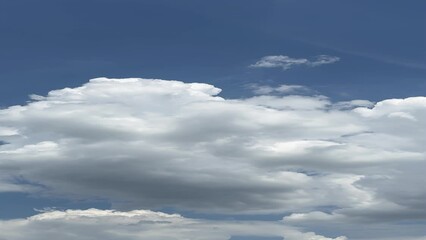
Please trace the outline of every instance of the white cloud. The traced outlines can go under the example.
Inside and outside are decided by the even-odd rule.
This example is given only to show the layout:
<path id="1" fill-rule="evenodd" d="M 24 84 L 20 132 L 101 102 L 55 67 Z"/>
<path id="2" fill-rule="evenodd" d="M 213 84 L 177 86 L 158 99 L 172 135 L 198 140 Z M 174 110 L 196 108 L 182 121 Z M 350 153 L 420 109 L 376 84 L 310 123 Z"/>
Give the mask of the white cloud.
<path id="1" fill-rule="evenodd" d="M 340 61 L 340 58 L 335 56 L 324 55 L 320 55 L 313 58 L 313 59 L 309 61 L 309 65 L 314 67 L 326 64 L 329 64 L 334 63 Z"/>
<path id="2" fill-rule="evenodd" d="M 375 221 L 370 221 L 364 218 L 356 219 L 340 213 L 327 213 L 316 211 L 312 212 L 292 214 L 289 216 L 284 217 L 283 222 L 288 225 L 296 226 L 302 229 L 310 229 L 321 234 L 328 234 L 332 233 L 337 234 L 343 232 L 348 235 L 350 240 L 372 240 L 405 240 L 424 239 L 426 236 L 426 230 L 424 229 L 425 221 L 416 221 L 406 222 L 403 224 L 382 219 Z M 392 213 L 387 205 L 379 205 L 374 209 L 370 209 L 367 211 L 374 211 L 381 208 L 385 211 L 389 211 L 389 217 Z"/>
<path id="3" fill-rule="evenodd" d="M 18 134 L 17 130 L 12 128 L 2 127 L 0 127 L 0 137 L 8 137 L 13 136 Z"/>
<path id="4" fill-rule="evenodd" d="M 44 186 L 43 194 L 74 198 L 98 197 L 110 200 L 117 209 L 158 209 L 163 207 L 209 213 L 243 214 L 272 213 L 277 214 L 317 212 L 327 205 L 334 209 L 332 214 L 342 216 L 350 222 L 360 218 L 369 223 L 389 221 L 423 221 L 426 217 L 426 189 L 424 189 L 426 162 L 424 147 L 426 143 L 426 97 L 386 100 L 376 103 L 360 100 L 334 103 L 324 96 L 282 96 L 262 95 L 244 99 L 225 99 L 218 96 L 220 89 L 207 84 L 145 79 L 114 79 L 98 78 L 80 87 L 56 90 L 23 106 L 13 106 L 0 110 L 0 124 L 4 133 L 0 138 L 10 144 L 0 145 L 0 178 L 6 192 L 17 177 Z M 404 228 L 404 225 L 395 225 L 393 229 Z"/>
<path id="5" fill-rule="evenodd" d="M 357 107 L 370 108 L 374 106 L 374 103 L 370 101 L 366 100 L 352 100 L 350 101 L 345 101 L 334 104 L 334 107 L 341 110 L 348 109 L 352 109 Z"/>
<path id="6" fill-rule="evenodd" d="M 277 94 L 295 94 L 306 93 L 310 92 L 310 89 L 304 86 L 300 85 L 286 85 L 284 84 L 277 87 L 274 87 L 266 85 L 253 84 L 249 84 L 247 87 L 252 90 L 254 94 L 260 95 Z"/>
<path id="7" fill-rule="evenodd" d="M 295 228 L 285 226 L 282 222 L 264 221 L 217 221 L 186 218 L 176 214 L 168 214 L 144 210 L 137 210 L 126 212 L 107 210 L 90 209 L 84 210 L 50 211 L 24 219 L 0 220 L 0 239 L 29 240 L 56 239 L 69 240 L 103 239 L 142 240 L 146 239 L 153 240 L 179 240 L 183 239 L 200 240 L 227 240 L 236 235 L 257 236 L 266 237 L 270 236 L 277 237 L 283 237 L 287 240 L 346 240 L 346 237 L 328 238 L 310 232 L 304 233 Z"/>
<path id="8" fill-rule="evenodd" d="M 263 57 L 255 63 L 249 66 L 256 68 L 282 68 L 283 70 L 287 70 L 297 66 L 306 66 L 315 67 L 340 61 L 340 57 L 325 55 L 321 55 L 314 57 L 310 59 L 302 58 L 292 58 L 288 56 L 282 55 L 274 55 L 268 56 Z"/>

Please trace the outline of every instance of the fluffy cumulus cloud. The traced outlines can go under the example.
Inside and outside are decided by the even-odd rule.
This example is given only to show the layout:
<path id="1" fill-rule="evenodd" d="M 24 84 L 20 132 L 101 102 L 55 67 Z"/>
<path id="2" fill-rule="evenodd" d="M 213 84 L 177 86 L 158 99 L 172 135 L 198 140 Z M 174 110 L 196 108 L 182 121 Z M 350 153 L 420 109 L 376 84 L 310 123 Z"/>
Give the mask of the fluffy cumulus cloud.
<path id="1" fill-rule="evenodd" d="M 340 59 L 339 57 L 326 55 L 320 55 L 309 59 L 305 58 L 294 58 L 284 55 L 272 55 L 263 57 L 255 63 L 249 66 L 255 68 L 282 68 L 283 70 L 287 70 L 297 66 L 306 66 L 315 67 L 327 64 L 331 64 L 339 61 Z"/>
<path id="2" fill-rule="evenodd" d="M 107 210 L 90 209 L 84 210 L 51 211 L 39 214 L 26 219 L 20 219 L 0 221 L 0 239 L 29 240 L 43 240 L 47 238 L 54 239 L 72 240 L 79 239 L 84 240 L 95 239 L 116 240 L 114 239 L 131 240 L 180 240 L 184 239 L 199 240 L 227 240 L 234 236 L 280 237 L 289 240 L 346 240 L 346 237 L 329 238 L 310 232 L 304 233 L 295 228 L 286 227 L 282 222 L 260 221 L 216 221 L 185 218 L 176 214 L 169 214 L 144 210 L 136 210 L 125 212 Z"/>
<path id="3" fill-rule="evenodd" d="M 0 187 L 0 191 L 30 191 L 34 194 L 72 198 L 107 198 L 116 209 L 161 209 L 165 208 L 214 214 L 281 214 L 287 216 L 279 224 L 299 226 L 303 231 L 315 230 L 320 235 L 337 237 L 346 235 L 351 239 L 393 238 L 398 239 L 420 238 L 426 234 L 421 225 L 426 219 L 425 159 L 426 131 L 426 98 L 389 99 L 376 103 L 363 100 L 356 100 L 336 103 L 322 95 L 292 95 L 297 87 L 286 85 L 261 92 L 254 96 L 242 99 L 225 99 L 219 96 L 220 89 L 208 84 L 146 79 L 117 79 L 97 78 L 80 87 L 52 91 L 46 96 L 32 96 L 32 101 L 22 106 L 13 106 L 0 110 Z M 101 235 L 106 231 L 134 238 L 140 229 L 150 229 L 148 222 L 140 220 L 125 226 L 123 230 L 107 227 L 110 222 L 105 219 L 80 217 L 92 224 Z M 2 222 L 2 228 L 15 228 L 36 232 L 38 227 L 51 227 L 54 222 L 41 219 L 42 214 L 30 219 Z M 376 229 L 404 229 L 408 221 L 412 233 L 394 230 L 392 237 Z M 154 228 L 165 228 L 185 231 L 182 225 L 155 224 Z M 186 231 L 208 231 L 204 239 L 210 239 L 208 227 L 216 224 L 203 222 L 201 228 Z M 70 229 L 80 228 L 78 222 L 69 222 L 68 216 L 59 221 L 65 221 Z M 235 229 L 250 229 L 245 223 Z M 373 226 L 370 232 L 361 233 L 369 226 Z M 67 216 L 70 212 L 56 214 Z M 230 234 L 218 235 L 217 239 Z M 287 92 L 283 96 L 276 93 Z M 128 217 L 132 221 L 139 218 Z"/>

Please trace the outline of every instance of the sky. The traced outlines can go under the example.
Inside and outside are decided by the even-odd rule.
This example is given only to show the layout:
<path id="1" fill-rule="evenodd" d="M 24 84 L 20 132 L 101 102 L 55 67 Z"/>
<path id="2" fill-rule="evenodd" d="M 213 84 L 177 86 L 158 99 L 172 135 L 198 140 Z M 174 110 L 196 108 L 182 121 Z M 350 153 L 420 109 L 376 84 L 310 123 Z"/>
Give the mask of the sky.
<path id="1" fill-rule="evenodd" d="M 48 237 L 64 239 L 92 239 L 297 240 L 422 240 L 426 239 L 426 207 L 425 203 L 426 135 L 426 1 L 368 0 L 233 0 L 198 1 L 152 0 L 0 0 L 0 163 L 0 239 L 36 240 Z"/>

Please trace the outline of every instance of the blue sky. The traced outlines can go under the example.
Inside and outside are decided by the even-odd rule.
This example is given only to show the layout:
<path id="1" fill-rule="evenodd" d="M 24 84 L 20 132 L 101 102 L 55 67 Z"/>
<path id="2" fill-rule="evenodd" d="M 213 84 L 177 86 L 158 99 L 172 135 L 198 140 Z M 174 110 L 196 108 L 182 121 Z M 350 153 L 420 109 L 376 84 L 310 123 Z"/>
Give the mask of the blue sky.
<path id="1" fill-rule="evenodd" d="M 200 228 L 189 230 L 208 234 L 205 226 L 232 225 L 226 232 L 210 233 L 213 239 L 229 235 L 234 239 L 275 239 L 282 234 L 286 240 L 309 238 L 309 230 L 336 240 L 350 239 L 425 239 L 426 233 L 421 226 L 426 220 L 426 207 L 422 201 L 426 194 L 418 184 L 425 181 L 418 169 L 425 165 L 424 138 L 426 75 L 426 2 L 419 0 L 346 1 L 336 0 L 218 0 L 212 1 L 140 0 L 0 0 L 0 173 L 0 234 L 9 219 L 20 219 L 39 214 L 36 209 L 53 208 L 63 211 L 70 209 L 117 209 L 110 219 L 121 218 L 130 210 L 143 209 L 182 214 L 188 221 L 199 219 Z M 266 224 L 255 238 L 250 226 Z M 223 105 L 205 104 L 218 101 L 217 94 L 223 98 Z M 365 222 L 379 222 L 385 225 L 365 226 Z M 147 79 L 179 80 L 156 83 Z M 289 186 L 276 185 L 275 181 L 291 182 Z M 138 143 L 151 150 L 135 150 Z M 170 228 L 187 229 L 178 222 Z M 159 163 L 136 162 L 152 158 Z M 285 221 L 284 233 L 276 229 Z M 147 123 L 147 129 L 161 129 L 151 132 L 140 127 Z M 389 188 L 396 183 L 403 191 Z M 61 154 L 44 156 L 44 151 Z M 364 236 L 355 229 L 367 229 Z M 289 161 L 281 166 L 281 157 Z M 12 105 L 23 105 L 19 111 Z M 77 100 L 85 104 L 74 105 Z M 123 143 L 127 147 L 120 152 Z"/>
<path id="2" fill-rule="evenodd" d="M 79 85 L 94 77 L 132 77 L 136 76 L 212 83 L 224 89 L 223 95 L 239 96 L 243 83 L 268 81 L 273 84 L 299 84 L 311 86 L 324 94 L 340 99 L 352 99 L 357 98 L 378 100 L 389 97 L 402 97 L 420 95 L 426 90 L 424 81 L 425 67 L 425 1 L 330 1 L 201 1 L 134 1 L 130 0 L 120 1 L 111 0 L 101 1 L 27 1 L 2 1 L 0 11 L 1 47 L 1 81 L 8 86 L 1 89 L 1 104 L 8 105 L 25 101 L 28 94 L 37 93 L 42 94 L 52 89 Z M 337 64 L 315 69 L 294 69 L 288 72 L 277 69 L 248 69 L 247 67 L 262 56 L 271 55 L 286 55 L 297 58 L 319 55 L 324 54 L 339 56 L 342 60 Z"/>

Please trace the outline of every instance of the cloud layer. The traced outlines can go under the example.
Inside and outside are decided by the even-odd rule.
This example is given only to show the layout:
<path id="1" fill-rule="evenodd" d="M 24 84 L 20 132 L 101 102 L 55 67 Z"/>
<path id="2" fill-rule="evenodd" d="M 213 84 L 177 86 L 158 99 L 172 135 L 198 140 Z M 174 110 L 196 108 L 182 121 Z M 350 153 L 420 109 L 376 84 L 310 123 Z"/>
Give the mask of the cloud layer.
<path id="1" fill-rule="evenodd" d="M 282 222 L 260 221 L 216 221 L 185 218 L 176 214 L 169 214 L 144 210 L 137 210 L 126 212 L 93 209 L 83 210 L 52 211 L 39 214 L 26 219 L 19 219 L 4 221 L 0 221 L 0 239 L 29 240 L 59 239 L 64 240 L 85 240 L 94 239 L 113 240 L 117 239 L 128 240 L 180 240 L 184 239 L 199 240 L 227 240 L 234 236 L 285 237 L 286 240 L 346 240 L 346 237 L 328 238 L 310 232 L 304 233 L 294 228 L 286 227 Z"/>
<path id="2" fill-rule="evenodd" d="M 288 214 L 287 223 L 315 229 L 314 221 L 337 221 L 349 224 L 360 222 L 391 224 L 393 230 L 405 227 L 394 223 L 407 221 L 424 222 L 426 218 L 426 195 L 424 170 L 426 166 L 425 150 L 426 140 L 426 98 L 389 99 L 377 103 L 361 100 L 334 103 L 322 95 L 309 96 L 295 95 L 276 96 L 269 94 L 288 90 L 279 88 L 246 99 L 225 99 L 217 96 L 221 90 L 208 84 L 148 79 L 117 79 L 97 78 L 80 87 L 52 91 L 46 96 L 32 96 L 33 101 L 23 106 L 13 106 L 0 110 L 0 140 L 6 144 L 0 145 L 0 191 L 32 191 L 36 194 L 74 198 L 107 198 L 117 209 L 159 209 L 166 208 L 207 213 L 240 214 Z M 302 221 L 298 214 L 313 214 L 318 217 Z M 330 232 L 331 236 L 356 234 L 355 230 L 340 233 Z M 404 235 L 411 238 L 426 235 L 421 229 L 416 229 L 416 236 Z M 360 239 L 370 237 L 366 232 Z"/>
<path id="3" fill-rule="evenodd" d="M 325 55 L 321 55 L 314 57 L 310 59 L 304 58 L 292 58 L 288 56 L 282 55 L 273 55 L 269 56 L 262 57 L 259 61 L 249 66 L 255 68 L 282 68 L 283 70 L 287 70 L 299 66 L 306 66 L 315 67 L 327 64 L 331 64 L 340 61 L 340 57 Z"/>

